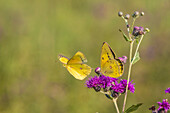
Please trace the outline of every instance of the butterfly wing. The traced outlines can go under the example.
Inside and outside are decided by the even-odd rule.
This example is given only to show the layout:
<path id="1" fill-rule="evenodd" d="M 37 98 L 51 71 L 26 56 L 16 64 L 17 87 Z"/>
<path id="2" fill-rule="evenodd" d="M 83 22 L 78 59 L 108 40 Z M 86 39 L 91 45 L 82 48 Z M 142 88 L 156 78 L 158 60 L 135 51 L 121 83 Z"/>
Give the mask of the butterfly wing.
<path id="1" fill-rule="evenodd" d="M 87 59 L 86 59 L 84 54 L 82 52 L 78 51 L 71 59 L 69 59 L 66 57 L 62 55 L 59 55 L 59 59 L 63 64 L 64 68 L 65 66 L 66 68 L 70 73 L 71 74 L 77 79 L 82 80 L 91 73 L 91 67 L 86 64 L 82 64 L 85 62 L 87 62 Z"/>
<path id="2" fill-rule="evenodd" d="M 91 73 L 91 67 L 86 64 L 70 64 L 72 65 L 67 65 L 66 67 L 67 69 L 70 73 L 71 74 L 77 79 L 82 80 L 86 77 Z"/>
<path id="3" fill-rule="evenodd" d="M 108 65 L 107 61 L 108 62 L 113 59 L 115 59 L 115 57 L 116 57 L 114 53 L 110 47 L 107 43 L 108 42 L 104 42 L 102 46 L 101 57 L 100 64 L 101 62 L 101 69 L 104 70 L 106 69 L 106 64 L 105 66 L 106 62 Z"/>
<path id="4" fill-rule="evenodd" d="M 101 71 L 104 75 L 116 78 L 122 75 L 123 73 L 123 63 L 118 59 L 116 59 L 116 55 L 115 54 L 111 48 L 107 43 L 108 42 L 104 42 L 102 46 L 101 59 Z"/>
<path id="5" fill-rule="evenodd" d="M 87 62 L 87 60 L 85 56 L 82 52 L 78 51 L 68 62 L 67 64 L 69 65 L 70 64 L 81 64 L 85 62 Z"/>
<path id="6" fill-rule="evenodd" d="M 66 57 L 62 55 L 59 55 L 58 57 L 60 62 L 62 62 L 64 67 L 66 66 L 68 61 L 69 61 L 69 58 Z"/>
<path id="7" fill-rule="evenodd" d="M 108 60 L 104 65 L 103 63 L 103 68 L 101 68 L 101 71 L 104 75 L 116 78 L 121 76 L 123 73 L 123 66 L 121 62 L 120 61 L 120 60 L 115 59 L 117 60 L 113 59 L 112 60 Z"/>

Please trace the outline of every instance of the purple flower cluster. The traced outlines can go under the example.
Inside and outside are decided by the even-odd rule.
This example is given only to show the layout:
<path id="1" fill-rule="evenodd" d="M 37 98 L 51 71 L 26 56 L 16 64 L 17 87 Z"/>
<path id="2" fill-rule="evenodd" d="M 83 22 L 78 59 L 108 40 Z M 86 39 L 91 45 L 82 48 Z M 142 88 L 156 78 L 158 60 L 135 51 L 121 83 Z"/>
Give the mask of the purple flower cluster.
<path id="1" fill-rule="evenodd" d="M 135 36 L 141 35 L 144 34 L 144 28 L 142 27 L 135 26 L 133 30 L 133 33 L 131 33 Z"/>
<path id="2" fill-rule="evenodd" d="M 130 81 L 128 85 L 128 90 L 130 90 L 133 94 L 135 90 L 135 89 L 134 85 L 136 84 L 132 84 L 132 81 Z M 125 89 L 127 85 L 127 80 L 121 80 L 120 82 L 123 86 Z"/>
<path id="3" fill-rule="evenodd" d="M 90 79 L 86 81 L 86 86 L 89 88 L 93 88 L 97 87 L 104 88 L 111 87 L 111 85 L 112 83 L 117 81 L 118 79 L 110 77 L 107 77 L 103 75 L 101 76 L 96 76 L 89 78 Z"/>
<path id="4" fill-rule="evenodd" d="M 166 93 L 170 93 L 170 87 L 166 89 L 165 92 Z"/>
<path id="5" fill-rule="evenodd" d="M 86 82 L 86 87 L 90 88 L 94 88 L 96 91 L 100 91 L 101 88 L 105 89 L 103 90 L 106 91 L 111 90 L 118 93 L 124 93 L 126 89 L 127 84 L 127 80 L 121 80 L 119 84 L 118 81 L 118 79 L 102 75 L 103 76 L 96 76 L 89 78 Z M 135 90 L 134 84 L 132 84 L 132 80 L 130 83 L 129 81 L 128 90 L 130 90 L 133 94 Z"/>
<path id="6" fill-rule="evenodd" d="M 148 109 L 153 111 L 151 112 L 153 113 L 167 113 L 168 110 L 170 110 L 170 102 L 169 104 L 167 99 L 163 99 L 163 101 L 161 102 L 157 102 L 157 103 L 159 107 L 156 111 L 156 107 L 154 105 L 150 108 Z"/>
<path id="7" fill-rule="evenodd" d="M 170 110 L 170 104 L 169 104 L 167 99 L 163 99 L 162 104 L 161 102 L 157 102 L 159 106 L 158 111 L 162 110 L 166 112 L 169 110 Z"/>

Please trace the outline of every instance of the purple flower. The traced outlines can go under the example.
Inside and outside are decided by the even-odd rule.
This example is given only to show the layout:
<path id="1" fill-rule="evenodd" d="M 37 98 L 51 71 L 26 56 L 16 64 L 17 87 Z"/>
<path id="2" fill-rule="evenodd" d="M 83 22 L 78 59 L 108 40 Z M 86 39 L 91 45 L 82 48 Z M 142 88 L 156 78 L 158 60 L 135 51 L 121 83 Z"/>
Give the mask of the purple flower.
<path id="1" fill-rule="evenodd" d="M 159 106 L 158 111 L 161 110 L 165 110 L 166 113 L 169 109 L 170 111 L 170 104 L 169 104 L 167 99 L 163 99 L 162 104 L 161 102 L 157 102 Z"/>
<path id="2" fill-rule="evenodd" d="M 127 84 L 127 80 L 121 80 L 119 84 L 117 81 L 113 84 L 112 85 L 111 90 L 112 90 L 119 93 L 124 93 L 126 89 Z M 128 90 L 130 90 L 133 94 L 135 90 L 134 84 L 132 84 L 132 81 L 130 81 L 128 86 Z"/>
<path id="3" fill-rule="evenodd" d="M 86 87 L 91 88 L 96 88 L 94 89 L 98 88 L 97 89 L 100 87 L 101 88 L 105 88 L 103 89 L 108 88 L 110 88 L 113 82 L 116 82 L 118 79 L 106 76 L 102 75 L 103 76 L 95 76 L 88 79 L 85 84 L 86 84 Z"/>
<path id="4" fill-rule="evenodd" d="M 119 57 L 117 58 L 121 60 L 121 63 L 122 61 L 125 65 L 127 58 L 127 56 L 121 56 L 123 57 Z"/>
<path id="5" fill-rule="evenodd" d="M 166 93 L 170 93 L 170 87 L 166 89 L 165 92 Z"/>
<path id="6" fill-rule="evenodd" d="M 133 85 L 131 80 L 128 85 L 128 90 L 130 90 L 133 94 L 135 90 L 134 84 L 135 85 L 134 83 Z M 127 80 L 123 79 L 125 80 L 121 80 L 120 83 L 122 84 L 122 88 L 123 86 L 125 90 L 127 85 Z"/>
<path id="7" fill-rule="evenodd" d="M 85 84 L 87 85 L 85 86 L 89 88 L 93 88 L 97 91 L 100 91 L 102 87 L 104 91 L 108 91 L 108 90 L 118 93 L 124 93 L 126 89 L 127 84 L 127 80 L 121 80 L 119 84 L 117 80 L 118 80 L 118 79 L 107 76 L 102 75 L 100 76 L 95 76 L 88 79 Z M 133 94 L 135 90 L 134 84 L 132 84 L 132 81 L 130 81 L 128 86 L 128 90 L 130 90 Z"/>
<path id="8" fill-rule="evenodd" d="M 125 89 L 122 85 L 123 84 L 119 83 L 116 81 L 113 85 L 112 83 L 111 90 L 112 90 L 118 93 L 124 93 Z"/>
<path id="9" fill-rule="evenodd" d="M 141 35 L 144 34 L 144 28 L 142 27 L 135 26 L 133 30 L 133 33 L 131 33 L 135 36 Z"/>

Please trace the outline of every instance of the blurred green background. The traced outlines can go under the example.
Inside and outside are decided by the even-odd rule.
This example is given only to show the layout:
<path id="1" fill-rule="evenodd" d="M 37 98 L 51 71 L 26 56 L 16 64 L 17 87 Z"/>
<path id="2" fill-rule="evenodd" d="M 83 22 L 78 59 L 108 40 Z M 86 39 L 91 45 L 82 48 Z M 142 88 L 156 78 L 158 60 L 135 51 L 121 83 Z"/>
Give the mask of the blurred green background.
<path id="1" fill-rule="evenodd" d="M 118 11 L 131 14 L 136 10 L 145 12 L 145 16 L 138 19 L 137 20 L 135 25 L 149 28 L 151 32 L 145 36 L 140 49 L 141 60 L 132 68 L 132 78 L 136 84 L 135 83 L 136 90 L 134 94 L 130 93 L 128 94 L 127 107 L 140 102 L 144 103 L 137 113 L 150 112 L 148 109 L 151 105 L 155 104 L 165 98 L 169 98 L 170 99 L 168 94 L 164 95 L 164 90 L 168 87 L 170 87 L 170 62 L 169 58 L 170 54 L 170 46 L 169 42 L 170 32 L 170 0 L 144 0 L 140 1 L 128 0 L 75 0 L 0 0 L 0 113 L 97 113 L 112 113 L 116 112 L 113 103 L 103 95 L 85 87 L 84 86 L 85 80 L 81 81 L 77 80 L 72 76 L 68 72 L 57 59 L 58 54 L 63 54 L 70 58 L 72 56 L 78 51 L 82 51 L 86 56 L 88 60 L 88 64 L 94 69 L 90 76 L 95 75 L 94 70 L 96 67 L 100 66 L 100 58 L 101 46 L 104 41 L 108 42 L 117 55 L 118 56 L 128 55 L 129 51 L 129 44 L 125 42 L 125 41 L 118 30 L 120 28 L 125 31 L 125 25 L 123 20 L 117 16 Z M 123 95 L 118 101 L 120 109 L 122 109 Z M 122 78 L 127 78 L 127 63 L 125 66 L 125 73 Z"/>

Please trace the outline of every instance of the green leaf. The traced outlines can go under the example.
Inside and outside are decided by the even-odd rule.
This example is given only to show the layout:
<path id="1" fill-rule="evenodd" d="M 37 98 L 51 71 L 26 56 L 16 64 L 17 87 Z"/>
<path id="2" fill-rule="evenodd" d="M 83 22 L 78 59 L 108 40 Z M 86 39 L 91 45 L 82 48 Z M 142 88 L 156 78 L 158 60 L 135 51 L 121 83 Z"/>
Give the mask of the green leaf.
<path id="1" fill-rule="evenodd" d="M 139 52 L 138 51 L 135 57 L 134 55 L 134 58 L 132 60 L 132 64 L 134 64 L 140 60 Z"/>
<path id="2" fill-rule="evenodd" d="M 129 113 L 137 110 L 143 103 L 139 103 L 135 105 L 133 105 L 126 110 L 125 113 Z"/>
<path id="3" fill-rule="evenodd" d="M 127 37 L 129 36 L 126 36 L 126 35 L 123 31 L 119 29 L 120 33 L 121 31 L 124 38 L 126 41 L 130 41 L 131 40 Z"/>

